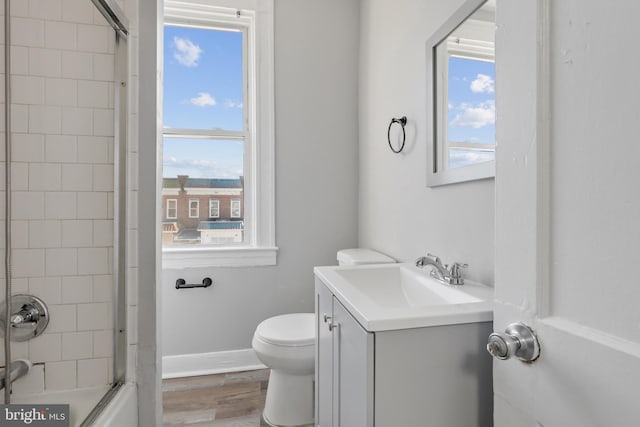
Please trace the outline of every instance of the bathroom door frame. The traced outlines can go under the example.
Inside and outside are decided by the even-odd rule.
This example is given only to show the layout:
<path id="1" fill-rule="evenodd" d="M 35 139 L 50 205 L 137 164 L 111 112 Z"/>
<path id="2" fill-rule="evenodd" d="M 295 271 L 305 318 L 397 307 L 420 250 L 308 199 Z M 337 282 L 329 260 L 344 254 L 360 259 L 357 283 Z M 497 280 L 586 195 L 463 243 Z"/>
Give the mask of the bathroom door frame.
<path id="1" fill-rule="evenodd" d="M 497 62 L 497 108 L 499 112 L 498 133 L 502 138 L 498 152 L 496 186 L 496 269 L 494 331 L 503 332 L 509 323 L 524 322 L 534 330 L 540 343 L 540 358 L 530 364 L 516 360 L 494 361 L 494 426 L 500 427 L 636 425 L 640 415 L 637 386 L 640 382 L 640 344 L 611 334 L 612 325 L 629 330 L 629 322 L 634 322 L 629 310 L 614 314 L 608 325 L 596 316 L 585 321 L 584 310 L 577 309 L 579 304 L 598 305 L 593 296 L 577 295 L 573 298 L 557 299 L 563 289 L 579 289 L 584 284 L 561 260 L 581 261 L 586 269 L 604 267 L 597 264 L 599 254 L 608 260 L 618 259 L 634 250 L 632 244 L 623 242 L 610 253 L 598 254 L 576 241 L 575 234 L 564 232 L 567 219 L 558 218 L 559 207 L 568 202 L 557 198 L 561 181 L 564 191 L 576 191 L 589 183 L 568 181 L 564 173 L 553 176 L 559 165 L 552 165 L 551 144 L 577 144 L 581 141 L 552 140 L 552 105 L 551 88 L 552 84 L 551 61 L 562 61 L 552 55 L 550 40 L 551 0 L 526 0 L 517 2 L 499 1 L 497 9 L 497 26 L 496 41 L 497 55 L 504 52 Z M 623 200 L 625 188 L 606 188 L 601 184 L 589 189 L 597 201 L 605 194 Z M 597 216 L 604 229 L 614 229 L 622 218 L 613 214 Z M 580 213 L 592 223 L 598 213 L 607 212 L 607 207 L 594 206 L 593 211 Z M 596 263 L 589 264 L 589 252 L 596 258 Z M 627 287 L 638 281 L 629 276 Z M 616 270 L 611 278 L 620 278 L 622 273 Z"/>

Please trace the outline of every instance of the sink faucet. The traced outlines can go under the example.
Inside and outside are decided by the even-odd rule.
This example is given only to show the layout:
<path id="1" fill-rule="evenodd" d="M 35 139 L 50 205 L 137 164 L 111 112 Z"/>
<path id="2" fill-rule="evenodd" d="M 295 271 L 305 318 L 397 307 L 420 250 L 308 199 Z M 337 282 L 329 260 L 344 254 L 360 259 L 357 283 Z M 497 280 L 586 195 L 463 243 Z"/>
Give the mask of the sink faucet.
<path id="1" fill-rule="evenodd" d="M 425 256 L 421 257 L 416 260 L 416 266 L 423 269 L 426 265 L 432 267 L 430 275 L 444 284 L 453 285 L 460 285 L 464 284 L 464 279 L 461 272 L 461 268 L 465 268 L 469 265 L 455 262 L 450 267 L 445 264 L 443 265 L 440 258 L 432 254 L 428 254 Z"/>

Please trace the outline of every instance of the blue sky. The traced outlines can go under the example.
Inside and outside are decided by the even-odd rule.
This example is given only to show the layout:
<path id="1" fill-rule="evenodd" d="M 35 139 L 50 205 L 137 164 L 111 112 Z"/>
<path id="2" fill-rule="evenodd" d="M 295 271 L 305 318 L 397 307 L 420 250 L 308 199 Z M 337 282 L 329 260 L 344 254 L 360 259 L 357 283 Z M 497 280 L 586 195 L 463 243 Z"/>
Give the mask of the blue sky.
<path id="1" fill-rule="evenodd" d="M 449 60 L 448 101 L 448 141 L 453 142 L 463 142 L 487 144 L 495 144 L 495 63 L 455 57 L 451 56 Z M 449 150 L 449 168 L 455 168 L 470 164 L 494 160 L 495 152 L 486 152 L 463 150 Z"/>
<path id="2" fill-rule="evenodd" d="M 449 73 L 448 100 L 449 104 L 448 119 L 448 140 L 458 142 L 495 143 L 495 63 L 454 57 L 449 58 Z"/>
<path id="3" fill-rule="evenodd" d="M 165 127 L 175 128 L 241 130 L 243 119 L 242 44 L 242 33 L 166 25 L 164 31 L 164 72 L 163 121 Z M 235 178 L 243 174 L 243 142 L 202 139 L 191 139 L 165 138 L 163 145 L 164 158 L 163 177 L 174 177 L 178 174 L 186 174 L 193 177 L 220 178 Z"/>

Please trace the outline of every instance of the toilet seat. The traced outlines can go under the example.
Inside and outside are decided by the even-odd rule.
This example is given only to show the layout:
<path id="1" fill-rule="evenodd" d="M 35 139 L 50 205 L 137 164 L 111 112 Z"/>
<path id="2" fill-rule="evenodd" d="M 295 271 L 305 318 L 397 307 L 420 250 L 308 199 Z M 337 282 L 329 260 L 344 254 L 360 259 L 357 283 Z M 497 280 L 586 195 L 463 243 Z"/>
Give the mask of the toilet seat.
<path id="1" fill-rule="evenodd" d="M 313 346 L 315 342 L 315 321 L 313 313 L 292 313 L 273 317 L 265 320 L 258 325 L 255 332 L 255 337 L 264 342 L 273 345 L 291 347 L 298 347 Z"/>

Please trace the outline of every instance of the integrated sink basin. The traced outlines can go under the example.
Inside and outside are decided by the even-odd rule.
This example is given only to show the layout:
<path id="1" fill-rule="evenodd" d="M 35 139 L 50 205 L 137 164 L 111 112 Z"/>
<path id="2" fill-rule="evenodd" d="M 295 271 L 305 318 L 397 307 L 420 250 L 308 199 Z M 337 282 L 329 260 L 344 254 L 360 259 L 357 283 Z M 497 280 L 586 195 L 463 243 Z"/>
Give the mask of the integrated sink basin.
<path id="1" fill-rule="evenodd" d="M 491 321 L 493 314 L 493 288 L 467 280 L 464 285 L 445 285 L 430 276 L 430 266 L 420 269 L 409 263 L 372 265 L 315 267 L 314 273 L 332 292 L 336 297 L 354 316 L 363 327 L 370 331 L 390 330 L 451 324 Z"/>

